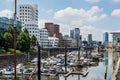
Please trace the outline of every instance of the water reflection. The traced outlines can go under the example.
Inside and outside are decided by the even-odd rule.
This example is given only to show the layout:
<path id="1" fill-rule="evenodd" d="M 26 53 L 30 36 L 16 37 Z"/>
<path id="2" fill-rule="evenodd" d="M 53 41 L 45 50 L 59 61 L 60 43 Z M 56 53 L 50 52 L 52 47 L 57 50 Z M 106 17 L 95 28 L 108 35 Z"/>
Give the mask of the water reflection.
<path id="1" fill-rule="evenodd" d="M 106 77 L 106 80 L 110 80 L 110 78 L 112 74 L 114 62 L 115 54 L 115 53 L 111 51 L 109 52 L 104 52 L 104 61 L 97 63 L 96 66 L 87 67 L 82 69 L 84 71 L 88 71 L 90 73 L 85 77 L 80 76 L 76 75 L 72 76 L 71 75 L 66 79 L 64 79 L 63 75 L 61 78 L 60 76 L 60 80 L 104 80 Z M 106 66 L 108 68 L 106 71 Z M 77 70 L 81 70 L 81 69 L 77 69 L 76 67 Z"/>

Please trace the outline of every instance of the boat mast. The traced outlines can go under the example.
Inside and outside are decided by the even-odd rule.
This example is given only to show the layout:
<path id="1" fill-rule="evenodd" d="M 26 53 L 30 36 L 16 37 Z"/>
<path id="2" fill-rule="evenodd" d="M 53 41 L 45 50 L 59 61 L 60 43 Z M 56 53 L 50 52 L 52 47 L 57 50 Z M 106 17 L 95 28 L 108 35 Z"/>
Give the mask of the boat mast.
<path id="1" fill-rule="evenodd" d="M 17 24 L 16 19 L 17 18 L 16 13 L 17 15 L 17 9 L 16 11 L 17 7 L 16 9 L 17 5 L 17 0 L 14 0 L 15 4 L 14 2 L 14 80 L 16 80 L 16 28 Z"/>

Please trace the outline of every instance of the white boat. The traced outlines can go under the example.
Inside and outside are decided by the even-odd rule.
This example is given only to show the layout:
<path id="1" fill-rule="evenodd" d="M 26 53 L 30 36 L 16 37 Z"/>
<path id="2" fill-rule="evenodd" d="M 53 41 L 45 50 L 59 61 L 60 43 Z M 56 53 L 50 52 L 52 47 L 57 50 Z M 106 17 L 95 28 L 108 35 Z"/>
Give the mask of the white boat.
<path id="1" fill-rule="evenodd" d="M 21 63 L 16 66 L 17 74 L 23 74 L 23 73 L 25 70 L 25 68 L 23 64 Z"/>
<path id="2" fill-rule="evenodd" d="M 9 66 L 8 67 L 3 69 L 2 71 L 1 69 L 2 73 L 2 74 L 11 75 L 9 74 L 14 74 L 14 70 L 13 67 Z"/>

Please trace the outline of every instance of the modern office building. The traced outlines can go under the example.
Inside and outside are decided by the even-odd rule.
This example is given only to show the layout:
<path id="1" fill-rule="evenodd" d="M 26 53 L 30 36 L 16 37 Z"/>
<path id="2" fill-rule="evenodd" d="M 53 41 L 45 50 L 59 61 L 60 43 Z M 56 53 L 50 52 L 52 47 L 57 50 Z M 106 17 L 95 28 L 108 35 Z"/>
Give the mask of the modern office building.
<path id="1" fill-rule="evenodd" d="M 92 34 L 88 34 L 88 44 L 91 45 L 92 45 Z"/>
<path id="2" fill-rule="evenodd" d="M 5 17 L 0 17 L 0 32 L 3 32 L 7 26 L 14 26 L 14 19 L 9 19 Z M 17 21 L 17 27 L 20 31 L 22 26 L 22 25 L 20 21 Z"/>
<path id="3" fill-rule="evenodd" d="M 113 47 L 114 46 L 120 47 L 120 32 L 111 32 L 112 36 Z"/>
<path id="4" fill-rule="evenodd" d="M 52 47 L 58 47 L 59 39 L 60 38 L 52 37 L 48 37 L 49 43 L 49 45 L 47 46 Z"/>
<path id="5" fill-rule="evenodd" d="M 58 44 L 61 48 L 62 44 L 62 33 L 60 33 L 59 29 L 60 31 L 59 26 L 60 25 L 48 22 L 46 24 L 45 22 L 45 27 L 48 31 L 48 35 L 51 37 L 55 37 L 59 38 L 59 44 Z"/>
<path id="6" fill-rule="evenodd" d="M 109 42 L 109 36 L 108 32 L 104 32 L 106 33 L 103 33 L 103 42 L 104 44 Z"/>
<path id="7" fill-rule="evenodd" d="M 39 36 L 40 34 L 39 39 L 40 39 L 39 42 L 42 48 L 43 47 L 48 47 L 49 42 L 48 37 L 48 33 L 47 29 L 39 29 Z"/>
<path id="8" fill-rule="evenodd" d="M 80 45 L 81 40 L 80 39 L 80 29 L 78 28 L 74 28 L 76 29 L 70 30 L 70 36 L 71 38 L 76 39 L 77 45 L 78 48 Z"/>
<path id="9" fill-rule="evenodd" d="M 63 45 L 66 46 L 70 47 L 74 47 L 73 41 L 74 39 L 69 37 L 68 35 L 64 35 L 63 38 Z"/>
<path id="10" fill-rule="evenodd" d="M 74 30 L 70 30 L 70 38 L 74 38 Z"/>
<path id="11" fill-rule="evenodd" d="M 30 21 L 34 21 L 38 22 L 38 8 L 37 4 L 20 4 L 18 10 L 18 14 L 19 12 L 18 16 L 20 21 L 21 21 L 23 25 L 23 27 L 25 23 Z"/>
<path id="12" fill-rule="evenodd" d="M 59 34 L 59 25 L 57 24 L 51 23 L 47 22 L 49 23 L 45 23 L 45 28 L 48 30 L 49 36 L 54 36 L 55 34 Z"/>
<path id="13" fill-rule="evenodd" d="M 39 29 L 39 44 L 42 45 L 40 46 L 45 48 L 52 47 L 58 47 L 58 45 L 59 39 L 55 37 L 50 37 L 49 38 L 47 29 L 43 28 L 44 29 Z"/>
<path id="14" fill-rule="evenodd" d="M 22 27 L 23 25 L 22 29 L 26 28 L 28 30 L 30 38 L 32 35 L 35 35 L 39 43 L 40 41 L 39 35 L 40 37 L 39 33 L 38 24 L 38 8 L 37 4 L 19 4 L 18 11 L 18 18 L 22 23 Z"/>

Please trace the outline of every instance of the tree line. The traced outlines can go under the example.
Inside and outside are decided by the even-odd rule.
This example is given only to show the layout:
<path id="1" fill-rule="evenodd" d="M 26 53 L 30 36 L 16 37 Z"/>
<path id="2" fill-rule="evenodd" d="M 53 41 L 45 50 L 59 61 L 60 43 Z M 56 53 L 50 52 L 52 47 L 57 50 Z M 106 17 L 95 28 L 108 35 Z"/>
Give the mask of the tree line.
<path id="1" fill-rule="evenodd" d="M 37 38 L 33 35 L 30 37 L 28 32 L 26 28 L 24 29 L 22 30 L 24 31 L 22 31 L 18 29 L 17 28 L 16 36 L 17 34 L 16 41 L 16 46 L 17 44 L 16 49 L 21 51 L 23 52 L 27 52 L 31 50 L 30 49 L 35 47 L 36 45 Z M 0 48 L 2 48 L 7 51 L 9 50 L 7 49 L 14 48 L 14 30 L 13 26 L 7 26 L 4 31 L 5 32 L 0 32 Z"/>

